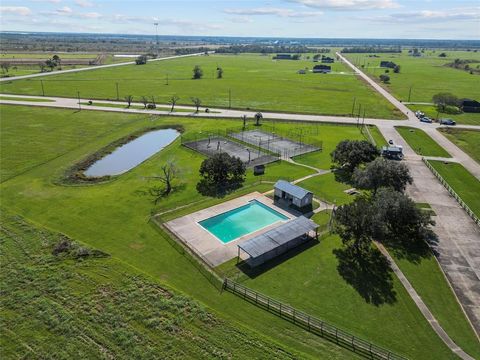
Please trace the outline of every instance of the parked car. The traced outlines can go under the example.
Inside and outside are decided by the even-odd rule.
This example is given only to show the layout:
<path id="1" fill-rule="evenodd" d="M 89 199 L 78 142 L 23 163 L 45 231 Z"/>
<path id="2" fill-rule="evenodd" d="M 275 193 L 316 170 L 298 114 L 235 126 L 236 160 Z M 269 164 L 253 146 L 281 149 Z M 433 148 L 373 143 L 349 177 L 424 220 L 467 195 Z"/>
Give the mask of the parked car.
<path id="1" fill-rule="evenodd" d="M 418 110 L 415 112 L 415 116 L 420 119 L 426 115 L 422 112 Z"/>
<path id="2" fill-rule="evenodd" d="M 443 125 L 456 125 L 456 122 L 454 120 L 447 118 L 443 118 L 445 119 L 440 119 L 440 124 Z"/>
<path id="3" fill-rule="evenodd" d="M 425 116 L 420 118 L 420 122 L 431 123 L 433 122 L 432 119 L 428 118 L 430 117 Z"/>

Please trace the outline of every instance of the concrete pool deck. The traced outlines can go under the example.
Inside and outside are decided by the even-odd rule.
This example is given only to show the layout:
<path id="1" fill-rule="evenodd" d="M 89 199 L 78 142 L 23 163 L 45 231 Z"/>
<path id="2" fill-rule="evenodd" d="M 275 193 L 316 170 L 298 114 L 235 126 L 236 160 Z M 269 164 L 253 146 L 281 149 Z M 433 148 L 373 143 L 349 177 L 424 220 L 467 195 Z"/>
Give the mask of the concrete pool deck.
<path id="1" fill-rule="evenodd" d="M 240 237 L 227 243 L 220 242 L 222 241 L 198 224 L 201 221 L 248 204 L 251 200 L 256 200 L 284 215 L 290 219 L 296 218 L 294 215 L 274 205 L 273 200 L 258 192 L 254 192 L 193 213 L 184 216 L 170 221 L 164 224 L 165 226 L 193 251 L 202 257 L 213 267 L 217 266 L 237 256 L 238 252 L 237 245 L 246 241 L 279 225 L 280 221 L 258 230 Z"/>

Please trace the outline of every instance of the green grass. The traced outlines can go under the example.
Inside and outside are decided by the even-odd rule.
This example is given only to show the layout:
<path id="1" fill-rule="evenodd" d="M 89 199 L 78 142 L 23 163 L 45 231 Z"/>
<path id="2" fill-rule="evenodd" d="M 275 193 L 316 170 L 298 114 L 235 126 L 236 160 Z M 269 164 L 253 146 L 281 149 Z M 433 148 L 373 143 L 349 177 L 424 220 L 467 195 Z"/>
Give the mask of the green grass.
<path id="1" fill-rule="evenodd" d="M 366 117 L 393 118 L 403 118 L 402 114 L 380 95 L 373 91 L 362 81 L 350 74 L 296 74 L 297 70 L 306 67 L 313 68 L 314 62 L 305 60 L 297 61 L 272 61 L 271 56 L 249 55 L 214 55 L 212 56 L 192 57 L 156 62 L 151 62 L 141 66 L 133 65 L 53 76 L 0 83 L 0 91 L 6 93 L 40 95 L 42 79 L 46 95 L 54 96 L 76 97 L 79 90 L 82 97 L 97 99 L 117 99 L 116 84 L 118 84 L 121 99 L 130 94 L 138 98 L 142 96 L 155 96 L 158 103 L 167 103 L 170 97 L 175 94 L 180 97 L 179 104 L 191 105 L 191 97 L 200 97 L 203 106 L 228 108 L 230 92 L 232 108 L 341 115 L 350 115 L 353 98 L 367 109 Z M 204 72 L 204 79 L 192 80 L 192 70 L 195 65 L 200 65 Z M 332 69 L 337 72 L 351 72 L 343 64 L 336 62 Z M 216 79 L 214 75 L 217 66 L 221 66 L 224 71 L 224 79 Z M 167 74 L 169 80 L 167 86 L 166 81 Z"/>
<path id="2" fill-rule="evenodd" d="M 426 116 L 427 116 L 433 119 L 440 118 L 450 118 L 454 120 L 459 124 L 476 125 L 480 125 L 480 113 L 464 113 L 456 115 L 440 113 L 439 114 L 435 106 L 431 105 L 415 105 L 411 104 L 407 106 L 413 111 L 417 111 L 418 110 L 424 112 Z"/>
<path id="3" fill-rule="evenodd" d="M 342 246 L 337 236 L 327 236 L 322 238 L 318 244 L 292 257 L 285 256 L 284 261 L 254 278 L 243 277 L 243 284 L 282 301 L 297 308 L 343 328 L 356 335 L 374 340 L 376 344 L 387 347 L 391 350 L 413 359 L 454 359 L 456 355 L 452 354 L 435 334 L 414 304 L 397 278 L 387 271 L 378 276 L 373 282 L 369 279 L 355 279 L 355 273 L 351 275 L 355 284 L 364 290 L 366 298 L 371 296 L 377 300 L 368 303 L 338 272 L 339 261 L 334 252 Z"/>
<path id="4" fill-rule="evenodd" d="M 2 183 L 1 188 L 3 206 L 53 230 L 65 233 L 79 241 L 107 252 L 121 261 L 195 298 L 229 321 L 239 322 L 277 340 L 286 347 L 294 349 L 306 357 L 347 359 L 353 355 L 290 324 L 225 293 L 219 294 L 185 256 L 175 250 L 163 234 L 158 232 L 156 226 L 148 223 L 150 214 L 187 205 L 184 211 L 193 211 L 192 202 L 204 206 L 211 201 L 223 201 L 200 196 L 195 190 L 200 163 L 204 158 L 197 153 L 180 146 L 178 141 L 129 172 L 108 183 L 92 186 L 55 186 L 55 180 L 73 163 L 113 141 L 141 128 L 170 123 L 181 123 L 187 131 L 211 130 L 236 124 L 241 125 L 241 121 L 173 118 L 129 114 L 125 115 L 93 111 L 83 111 L 79 113 L 69 110 L 35 108 L 16 106 L 2 106 L 1 127 L 17 128 L 16 134 L 11 133 L 3 139 L 24 138 L 34 141 L 11 141 L 2 153 L 2 157 L 12 159 L 8 165 L 16 169 L 23 167 L 22 158 L 14 154 L 21 150 L 31 154 L 31 167 L 20 175 Z M 155 206 L 147 190 L 155 184 L 147 178 L 159 173 L 161 164 L 173 157 L 181 164 L 182 176 L 173 193 Z M 292 164 L 278 163 L 267 166 L 266 175 L 286 174 L 293 176 L 304 176 L 312 171 Z M 40 129 L 53 122 L 59 134 L 77 134 L 80 130 L 93 132 L 94 136 L 78 139 L 74 136 L 66 136 L 68 144 L 56 142 L 49 137 L 50 132 Z M 38 127 L 14 127 L 18 118 L 28 119 L 31 115 Z M 266 191 L 273 186 L 265 184 L 257 187 L 250 187 L 244 191 Z M 246 185 L 258 181 L 249 172 Z M 111 129 L 99 137 L 105 127 Z M 2 160 L 2 167 L 7 165 Z"/>
<path id="5" fill-rule="evenodd" d="M 304 188 L 313 192 L 315 196 L 322 200 L 326 201 L 332 204 L 341 205 L 349 202 L 353 200 L 355 196 L 347 194 L 343 191 L 351 188 L 351 186 L 335 181 L 335 175 L 332 173 L 322 175 L 318 176 L 302 181 L 297 185 L 304 187 Z"/>
<path id="6" fill-rule="evenodd" d="M 480 163 L 480 130 L 474 130 L 455 128 L 442 128 L 438 130 L 475 160 Z"/>
<path id="7" fill-rule="evenodd" d="M 480 98 L 480 91 L 478 85 L 479 79 L 479 75 L 472 75 L 465 71 L 443 66 L 446 64 L 454 61 L 454 58 L 478 60 L 480 66 L 480 53 L 469 52 L 465 51 L 444 51 L 448 54 L 446 58 L 437 57 L 444 50 L 427 50 L 422 57 L 410 57 L 405 49 L 401 54 L 378 54 L 378 58 L 368 57 L 372 54 L 344 54 L 351 60 L 359 66 L 364 65 L 363 70 L 370 74 L 374 79 L 378 80 L 379 75 L 383 74 L 385 69 L 378 68 L 381 61 L 392 61 L 401 66 L 401 72 L 396 74 L 392 71 L 388 74 L 391 79 L 390 84 L 384 85 L 398 100 L 408 101 L 408 96 L 410 91 L 410 87 L 412 87 L 410 98 L 410 102 L 431 102 L 433 95 L 442 92 L 451 92 L 459 98 Z"/>
<path id="8" fill-rule="evenodd" d="M 0 95 L 0 100 L 20 101 L 41 102 L 54 102 L 54 100 L 47 99 L 33 98 L 27 98 L 29 97 L 21 98 L 9 96 L 4 96 Z"/>
<path id="9" fill-rule="evenodd" d="M 400 134 L 415 152 L 420 155 L 425 156 L 445 157 L 447 158 L 451 157 L 450 154 L 439 145 L 429 136 L 422 130 L 414 128 L 402 126 L 395 127 Z"/>
<path id="10" fill-rule="evenodd" d="M 480 197 L 477 195 L 480 194 L 480 181 L 460 164 L 456 163 L 450 163 L 446 164 L 441 161 L 429 161 L 429 162 L 434 168 L 445 180 L 461 198 L 476 215 L 478 217 L 480 217 Z"/>
<path id="11" fill-rule="evenodd" d="M 69 239 L 70 249 L 58 255 L 53 255 L 52 251 L 59 242 L 66 240 L 65 236 L 38 227 L 17 216 L 2 212 L 2 250 L 0 257 L 2 264 L 1 281 L 3 290 L 8 289 L 9 296 L 1 296 L 1 343 L 3 358 L 28 357 L 47 358 L 54 354 L 59 358 L 102 358 L 106 355 L 116 358 L 150 359 L 155 357 L 208 359 L 217 358 L 268 358 L 293 359 L 299 355 L 261 335 L 231 322 L 223 320 L 193 300 L 149 279 L 137 271 L 133 271 L 116 259 L 94 254 L 92 250 Z M 77 257 L 79 251 L 90 252 L 89 256 L 81 258 Z"/>
<path id="12" fill-rule="evenodd" d="M 456 344 L 469 354 L 475 358 L 480 358 L 480 344 L 468 321 L 458 321 L 466 318 L 452 290 L 447 282 L 434 256 L 422 259 L 417 263 L 395 257 L 392 251 L 390 253 L 399 267 L 406 276 L 417 292 L 444 329 Z"/>
<path id="13" fill-rule="evenodd" d="M 82 105 L 89 106 L 111 107 L 118 108 L 128 108 L 126 104 L 116 103 L 94 102 L 91 104 L 89 104 L 85 102 L 81 102 Z M 190 113 L 194 112 L 194 110 L 188 109 L 175 108 L 173 112 L 179 112 Z M 145 109 L 143 105 L 135 105 L 133 104 L 129 107 L 132 109 L 141 109 L 141 110 Z M 157 106 L 155 110 L 168 111 L 170 111 L 171 107 L 165 107 Z"/>
<path id="14" fill-rule="evenodd" d="M 170 124 L 182 124 L 187 132 L 209 131 L 241 125 L 241 120 L 175 118 L 90 111 L 75 112 L 70 110 L 37 108 L 17 106 L 1 106 L 2 153 L 2 171 L 12 175 L 0 185 L 2 206 L 54 232 L 61 232 L 81 243 L 108 253 L 130 269 L 132 274 L 140 271 L 154 281 L 160 281 L 174 291 L 182 292 L 208 307 L 216 316 L 235 325 L 239 324 L 278 342 L 280 347 L 296 353 L 298 357 L 344 359 L 352 358 L 352 354 L 277 317 L 253 306 L 230 294 L 216 291 L 190 261 L 170 245 L 169 239 L 149 220 L 150 215 L 184 206 L 175 213 L 187 213 L 224 200 L 200 196 L 195 190 L 202 156 L 181 146 L 178 140 L 131 171 L 107 183 L 91 186 L 56 186 L 56 180 L 72 164 L 115 140 L 146 127 Z M 376 306 L 366 302 L 338 273 L 332 250 L 340 245 L 337 238 L 330 237 L 321 240 L 320 244 L 279 265 L 251 282 L 258 289 L 310 312 L 367 339 L 413 358 L 447 359 L 453 356 L 439 340 L 394 278 L 396 302 Z M 162 164 L 172 156 L 180 165 L 182 174 L 171 194 L 155 205 L 147 190 L 154 184 L 149 178 L 159 172 Z M 332 143 L 331 136 L 338 140 L 363 137 L 355 127 L 322 125 L 314 136 Z M 272 181 L 281 176 L 302 177 L 312 170 L 289 163 L 280 162 L 267 166 L 267 173 Z M 257 180 L 250 172 L 244 188 L 224 199 L 250 191 L 271 189 L 271 184 L 253 185 Z M 335 192 L 342 193 L 331 174 L 319 176 L 317 180 L 325 180 L 326 196 L 336 196 Z M 312 125 L 281 123 L 274 126 L 296 129 L 312 130 Z M 28 157 L 28 167 L 22 163 Z M 317 155 L 326 162 L 326 157 Z M 79 321 L 74 316 L 71 322 Z"/>

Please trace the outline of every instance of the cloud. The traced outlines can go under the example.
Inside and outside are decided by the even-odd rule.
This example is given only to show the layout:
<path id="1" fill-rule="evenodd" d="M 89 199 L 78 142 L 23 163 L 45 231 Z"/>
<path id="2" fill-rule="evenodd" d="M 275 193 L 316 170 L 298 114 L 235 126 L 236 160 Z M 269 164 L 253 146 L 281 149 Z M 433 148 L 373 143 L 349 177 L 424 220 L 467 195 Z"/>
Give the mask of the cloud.
<path id="1" fill-rule="evenodd" d="M 168 26 L 174 26 L 184 31 L 192 31 L 213 30 L 220 29 L 223 27 L 221 25 L 212 23 L 204 22 L 198 22 L 182 19 L 163 18 L 159 18 L 151 16 L 132 16 L 121 14 L 116 14 L 106 20 L 114 23 L 123 24 L 128 23 L 151 24 L 153 28 L 153 23 L 158 23 L 160 28 Z"/>
<path id="2" fill-rule="evenodd" d="M 21 16 L 27 16 L 31 14 L 32 12 L 28 7 L 20 6 L 0 6 L 0 14 L 9 14 Z"/>
<path id="3" fill-rule="evenodd" d="M 253 23 L 253 19 L 247 16 L 238 16 L 230 18 L 230 21 L 234 23 Z"/>
<path id="4" fill-rule="evenodd" d="M 79 17 L 84 18 L 93 19 L 97 19 L 102 17 L 102 15 L 96 12 L 88 12 L 90 13 L 86 13 L 78 14 Z"/>
<path id="5" fill-rule="evenodd" d="M 323 15 L 323 12 L 319 11 L 295 11 L 291 9 L 283 8 L 272 8 L 267 7 L 263 8 L 257 8 L 235 9 L 224 9 L 224 12 L 228 14 L 248 16 L 261 16 L 270 15 L 282 17 L 313 17 Z"/>
<path id="6" fill-rule="evenodd" d="M 396 1 L 392 0 L 289 0 L 289 1 L 297 3 L 304 5 L 308 7 L 334 10 L 357 11 L 376 9 L 389 9 L 401 7 Z"/>
<path id="7" fill-rule="evenodd" d="M 359 17 L 357 19 L 381 22 L 396 23 L 415 23 L 434 22 L 457 21 L 467 21 L 471 20 L 476 21 L 480 20 L 480 8 L 460 8 L 456 9 L 449 9 L 440 11 L 436 10 L 425 10 L 414 12 L 395 13 L 384 16 Z"/>
<path id="8" fill-rule="evenodd" d="M 73 11 L 70 7 L 66 6 L 63 7 L 58 9 L 55 12 L 60 15 L 69 15 L 73 13 Z"/>
<path id="9" fill-rule="evenodd" d="M 90 1 L 86 0 L 75 0 L 75 4 L 78 6 L 86 8 L 84 7 L 91 7 L 95 5 Z"/>
<path id="10" fill-rule="evenodd" d="M 29 1 L 36 2 L 42 2 L 55 3 L 59 3 L 63 0 L 31 0 Z"/>

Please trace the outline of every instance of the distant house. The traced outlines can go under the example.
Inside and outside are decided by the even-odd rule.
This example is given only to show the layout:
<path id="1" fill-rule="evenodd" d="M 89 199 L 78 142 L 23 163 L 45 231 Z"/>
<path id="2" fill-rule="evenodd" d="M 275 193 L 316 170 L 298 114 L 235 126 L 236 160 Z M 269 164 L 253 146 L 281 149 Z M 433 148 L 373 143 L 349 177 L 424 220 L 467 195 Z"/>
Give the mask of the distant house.
<path id="1" fill-rule="evenodd" d="M 298 208 L 304 208 L 312 205 L 313 197 L 313 193 L 296 185 L 290 183 L 284 180 L 278 180 L 274 187 L 274 198 L 277 200 L 282 200 L 287 201 L 287 203 L 295 206 Z"/>
<path id="2" fill-rule="evenodd" d="M 479 113 L 480 111 L 480 102 L 470 99 L 462 99 L 460 103 L 460 107 L 462 110 L 463 111 L 469 113 Z"/>
<path id="3" fill-rule="evenodd" d="M 272 59 L 281 60 L 292 60 L 292 55 L 290 54 L 278 54 Z"/>
<path id="4" fill-rule="evenodd" d="M 325 65 L 315 65 L 313 68 L 313 72 L 316 73 L 330 73 L 331 71 L 331 66 Z"/>
<path id="5" fill-rule="evenodd" d="M 334 63 L 334 59 L 330 57 L 322 57 L 321 62 L 324 63 Z"/>
<path id="6" fill-rule="evenodd" d="M 396 64 L 394 62 L 388 61 L 381 61 L 380 63 L 380 67 L 387 68 L 395 68 Z"/>

